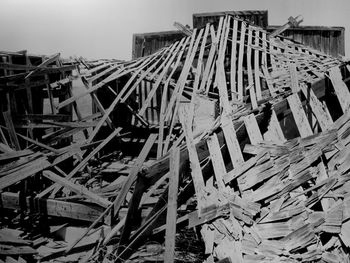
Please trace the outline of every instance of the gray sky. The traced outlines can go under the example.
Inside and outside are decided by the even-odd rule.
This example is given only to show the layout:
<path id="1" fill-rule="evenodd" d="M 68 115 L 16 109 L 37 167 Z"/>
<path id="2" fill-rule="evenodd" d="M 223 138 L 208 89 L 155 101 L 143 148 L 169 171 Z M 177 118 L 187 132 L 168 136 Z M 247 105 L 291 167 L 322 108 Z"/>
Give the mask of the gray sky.
<path id="1" fill-rule="evenodd" d="M 132 33 L 139 33 L 169 30 L 174 30 L 173 23 L 175 21 L 192 26 L 192 13 L 237 10 L 269 10 L 269 25 L 280 25 L 285 23 L 289 16 L 304 15 L 304 25 L 342 26 L 346 28 L 345 36 L 346 56 L 350 57 L 350 21 L 348 17 L 350 13 L 350 0 L 228 0 L 0 0 L 0 50 L 15 51 L 27 49 L 29 53 L 49 55 L 60 51 L 63 57 L 74 55 L 83 56 L 89 58 L 108 58 L 131 59 Z"/>

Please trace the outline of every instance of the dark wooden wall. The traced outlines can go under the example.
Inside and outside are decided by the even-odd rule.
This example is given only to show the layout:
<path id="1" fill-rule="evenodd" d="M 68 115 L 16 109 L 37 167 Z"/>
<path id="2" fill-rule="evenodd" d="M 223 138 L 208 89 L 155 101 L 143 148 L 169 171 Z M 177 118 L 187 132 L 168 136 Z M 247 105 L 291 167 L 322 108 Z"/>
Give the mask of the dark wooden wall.
<path id="1" fill-rule="evenodd" d="M 149 33 L 137 34 L 133 34 L 132 53 L 132 58 L 134 59 L 140 57 L 149 55 L 161 48 L 169 45 L 183 38 L 185 35 L 181 32 L 177 30 L 172 31 L 156 32 Z"/>
<path id="2" fill-rule="evenodd" d="M 200 28 L 204 27 L 207 23 L 218 23 L 221 16 L 224 16 L 228 14 L 230 15 L 237 16 L 244 20 L 250 21 L 251 22 L 255 25 L 260 27 L 265 28 L 268 26 L 268 11 L 266 10 L 248 10 L 246 11 L 228 11 L 209 13 L 203 13 L 193 14 L 193 27 L 196 28 Z"/>
<path id="3" fill-rule="evenodd" d="M 345 56 L 345 42 L 344 35 L 345 29 L 342 27 L 328 27 L 306 26 L 294 28 L 289 29 L 282 33 L 282 35 L 292 39 L 312 48 L 333 56 Z M 270 32 L 274 31 L 278 26 L 268 26 L 267 30 Z"/>

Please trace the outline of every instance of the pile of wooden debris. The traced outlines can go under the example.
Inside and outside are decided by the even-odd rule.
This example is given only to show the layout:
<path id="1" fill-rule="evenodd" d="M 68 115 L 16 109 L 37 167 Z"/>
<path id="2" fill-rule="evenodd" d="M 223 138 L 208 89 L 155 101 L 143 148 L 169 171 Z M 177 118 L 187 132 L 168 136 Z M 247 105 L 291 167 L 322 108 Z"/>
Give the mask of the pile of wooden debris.
<path id="1" fill-rule="evenodd" d="M 0 78 L 3 116 L 1 128 L 0 181 L 2 215 L 0 237 L 0 258 L 20 262 L 28 261 L 133 262 L 165 261 L 200 262 L 349 262 L 350 233 L 348 227 L 350 215 L 349 174 L 350 132 L 350 94 L 347 84 L 350 72 L 346 63 L 279 36 L 270 36 L 263 30 L 235 17 L 225 15 L 215 27 L 209 24 L 204 29 L 194 29 L 191 35 L 151 55 L 127 62 L 114 60 L 79 61 L 79 73 L 86 89 L 75 96 L 71 90 L 72 72 L 62 72 L 62 68 L 76 66 L 73 62 L 65 67 L 57 55 L 34 65 L 17 65 L 12 62 L 0 63 L 4 73 Z M 16 107 L 24 88 L 29 99 L 33 87 L 47 92 L 51 114 L 43 115 L 30 110 L 30 106 Z M 84 117 L 79 110 L 79 100 L 87 95 L 92 98 L 94 113 Z M 59 87 L 63 93 L 58 102 L 54 99 L 53 91 Z M 71 137 L 78 133 L 84 134 L 85 140 L 75 142 Z M 72 105 L 78 118 L 74 121 L 61 110 L 72 113 Z M 183 239 L 197 239 L 197 250 Z M 51 81 L 49 73 L 57 71 L 55 82 Z M 28 59 L 25 53 L 17 55 Z M 34 79 L 38 74 L 44 79 Z"/>

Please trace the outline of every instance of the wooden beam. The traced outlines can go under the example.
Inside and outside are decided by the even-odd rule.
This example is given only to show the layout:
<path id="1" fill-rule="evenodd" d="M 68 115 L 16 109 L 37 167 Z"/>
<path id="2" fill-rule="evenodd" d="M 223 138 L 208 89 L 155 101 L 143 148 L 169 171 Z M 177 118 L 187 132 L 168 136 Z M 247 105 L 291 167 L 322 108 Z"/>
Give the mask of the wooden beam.
<path id="1" fill-rule="evenodd" d="M 329 77 L 333 85 L 334 89 L 339 101 L 339 102 L 344 114 L 349 108 L 350 102 L 350 93 L 348 88 L 344 82 L 343 82 L 341 73 L 339 67 L 334 67 L 329 70 Z"/>
<path id="2" fill-rule="evenodd" d="M 121 190 L 118 195 L 118 196 L 114 202 L 114 214 L 116 215 L 125 199 L 126 196 L 130 188 L 134 182 L 143 164 L 146 159 L 148 154 L 152 147 L 158 135 L 159 134 L 151 134 L 148 138 L 141 151 L 134 166 L 130 172 Z"/>
<path id="3" fill-rule="evenodd" d="M 254 114 L 250 114 L 250 115 L 244 117 L 244 121 L 249 137 L 251 144 L 255 145 L 263 141 L 263 137 L 262 136 L 257 122 Z"/>
<path id="4" fill-rule="evenodd" d="M 180 151 L 179 148 L 176 148 L 171 151 L 170 156 L 170 175 L 169 188 L 167 210 L 167 220 L 166 218 L 167 225 L 165 237 L 165 248 L 164 263 L 174 263 L 175 247 L 176 224 L 177 218 L 177 199 L 179 180 Z"/>
<path id="5" fill-rule="evenodd" d="M 30 212 L 35 213 L 40 213 L 44 215 L 71 219 L 84 221 L 88 222 L 92 222 L 96 220 L 104 210 L 99 206 L 91 204 L 77 203 L 64 201 L 53 199 L 30 197 L 29 196 L 25 198 L 27 206 L 26 207 L 30 209 Z M 17 210 L 21 209 L 20 202 L 19 193 L 4 192 L 0 194 L 2 208 L 6 209 Z M 109 225 L 111 224 L 110 218 L 106 218 L 105 223 Z"/>
<path id="6" fill-rule="evenodd" d="M 105 199 L 90 191 L 85 187 L 81 185 L 76 184 L 64 178 L 59 176 L 51 171 L 47 170 L 43 172 L 43 176 L 57 183 L 78 194 L 82 195 L 88 199 L 106 208 L 111 204 L 111 202 Z"/>
<path id="7" fill-rule="evenodd" d="M 293 115 L 295 121 L 301 137 L 303 138 L 312 135 L 313 133 L 307 118 L 301 102 L 298 93 L 293 93 L 295 94 L 290 95 L 287 99 Z"/>

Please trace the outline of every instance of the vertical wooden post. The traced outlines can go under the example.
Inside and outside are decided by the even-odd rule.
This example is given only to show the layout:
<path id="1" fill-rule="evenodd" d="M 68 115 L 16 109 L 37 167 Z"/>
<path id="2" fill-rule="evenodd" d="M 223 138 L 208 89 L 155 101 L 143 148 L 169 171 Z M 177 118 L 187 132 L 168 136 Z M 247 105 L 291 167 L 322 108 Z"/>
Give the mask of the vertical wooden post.
<path id="1" fill-rule="evenodd" d="M 168 197 L 167 212 L 167 217 L 166 221 L 167 223 L 165 239 L 165 248 L 164 263 L 174 263 L 175 241 L 176 228 L 177 212 L 177 199 L 179 180 L 179 173 L 180 151 L 178 147 L 171 150 L 170 157 L 170 177 Z"/>

